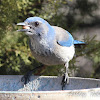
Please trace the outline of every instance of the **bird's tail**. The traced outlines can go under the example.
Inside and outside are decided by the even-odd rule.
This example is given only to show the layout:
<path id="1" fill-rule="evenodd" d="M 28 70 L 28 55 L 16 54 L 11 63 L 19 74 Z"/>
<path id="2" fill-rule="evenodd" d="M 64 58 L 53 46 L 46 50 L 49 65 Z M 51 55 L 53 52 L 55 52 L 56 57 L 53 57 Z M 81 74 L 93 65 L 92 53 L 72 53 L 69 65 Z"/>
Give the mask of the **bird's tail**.
<path id="1" fill-rule="evenodd" d="M 86 43 L 81 41 L 75 40 L 74 39 L 74 44 L 76 48 L 81 48 L 86 47 Z"/>
<path id="2" fill-rule="evenodd" d="M 86 43 L 81 41 L 75 40 L 74 39 L 74 44 L 77 45 L 85 45 Z"/>

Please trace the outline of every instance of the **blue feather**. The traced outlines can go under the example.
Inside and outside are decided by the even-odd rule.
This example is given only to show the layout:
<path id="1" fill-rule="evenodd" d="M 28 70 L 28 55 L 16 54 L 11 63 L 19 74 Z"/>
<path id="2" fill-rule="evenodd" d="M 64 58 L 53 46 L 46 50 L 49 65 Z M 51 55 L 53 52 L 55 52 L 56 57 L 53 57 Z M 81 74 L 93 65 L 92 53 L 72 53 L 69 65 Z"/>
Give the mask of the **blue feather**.
<path id="1" fill-rule="evenodd" d="M 71 34 L 67 31 L 67 32 L 69 35 L 68 39 L 63 41 L 62 39 L 62 41 L 58 41 L 58 44 L 61 44 L 59 45 L 68 47 L 72 46 L 74 44 L 74 40 Z"/>
<path id="2" fill-rule="evenodd" d="M 85 42 L 79 41 L 78 40 L 74 40 L 74 44 L 85 44 Z"/>
<path id="3" fill-rule="evenodd" d="M 28 18 L 24 21 L 30 23 L 31 22 L 38 21 L 38 20 L 42 22 L 42 23 L 46 23 L 47 22 L 43 19 L 39 17 L 30 17 Z"/>

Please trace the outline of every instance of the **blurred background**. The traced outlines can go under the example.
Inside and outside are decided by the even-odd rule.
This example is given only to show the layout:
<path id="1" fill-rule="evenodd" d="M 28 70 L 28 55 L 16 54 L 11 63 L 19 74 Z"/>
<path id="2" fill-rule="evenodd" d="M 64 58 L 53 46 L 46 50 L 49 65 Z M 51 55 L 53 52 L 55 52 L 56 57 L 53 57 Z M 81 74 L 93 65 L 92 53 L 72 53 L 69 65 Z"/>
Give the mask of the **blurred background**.
<path id="1" fill-rule="evenodd" d="M 0 75 L 19 75 L 24 74 L 28 71 L 42 64 L 35 60 L 31 53 L 28 45 L 29 39 L 24 33 L 19 33 L 17 32 L 18 26 L 17 27 L 15 23 L 22 22 L 28 17 L 37 16 L 41 17 L 46 20 L 52 25 L 60 26 L 61 27 L 67 30 L 72 34 L 74 38 L 83 41 L 85 41 L 87 45 L 78 47 L 76 47 L 76 53 L 72 61 L 70 61 L 69 71 L 69 75 L 71 76 L 86 77 L 96 78 L 100 78 L 100 0 L 0 0 Z M 40 70 L 36 70 L 33 74 L 38 75 L 61 75 L 63 74 L 65 70 L 64 66 L 50 66 L 49 67 L 45 66 L 46 67 Z"/>

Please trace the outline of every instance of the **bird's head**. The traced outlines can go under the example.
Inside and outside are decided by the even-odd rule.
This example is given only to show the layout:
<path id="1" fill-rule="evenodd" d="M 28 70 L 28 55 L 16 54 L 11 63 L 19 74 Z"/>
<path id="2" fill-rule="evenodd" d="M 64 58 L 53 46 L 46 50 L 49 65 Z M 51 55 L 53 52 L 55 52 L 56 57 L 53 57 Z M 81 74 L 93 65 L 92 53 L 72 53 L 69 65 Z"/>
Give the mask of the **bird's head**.
<path id="1" fill-rule="evenodd" d="M 33 35 L 38 36 L 40 36 L 48 33 L 48 32 L 50 28 L 51 27 L 49 23 L 43 19 L 39 17 L 30 17 L 28 18 L 23 22 L 17 24 L 17 25 L 21 25 L 23 29 L 18 30 L 18 31 L 25 32 L 25 34 L 30 35 L 28 36 L 32 35 L 35 36 Z"/>

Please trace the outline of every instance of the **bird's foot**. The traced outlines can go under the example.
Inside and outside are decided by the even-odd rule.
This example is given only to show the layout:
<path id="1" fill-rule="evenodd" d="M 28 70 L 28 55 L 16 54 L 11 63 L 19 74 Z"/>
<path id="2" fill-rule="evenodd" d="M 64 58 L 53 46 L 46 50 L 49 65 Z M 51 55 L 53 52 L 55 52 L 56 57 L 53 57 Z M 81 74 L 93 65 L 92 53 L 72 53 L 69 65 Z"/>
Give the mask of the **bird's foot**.
<path id="1" fill-rule="evenodd" d="M 43 65 L 42 65 L 40 66 L 39 66 L 35 68 L 30 71 L 27 72 L 21 79 L 22 83 L 23 81 L 25 85 L 26 84 L 30 81 L 30 77 L 31 77 L 33 72 L 37 69 L 43 67 Z"/>
<path id="2" fill-rule="evenodd" d="M 30 78 L 32 75 L 33 70 L 29 71 L 21 78 L 22 83 L 23 81 L 25 85 L 30 81 Z"/>
<path id="3" fill-rule="evenodd" d="M 62 91 L 67 83 L 68 85 L 69 83 L 69 77 L 67 73 L 65 73 L 62 80 L 61 84 L 62 86 Z"/>

